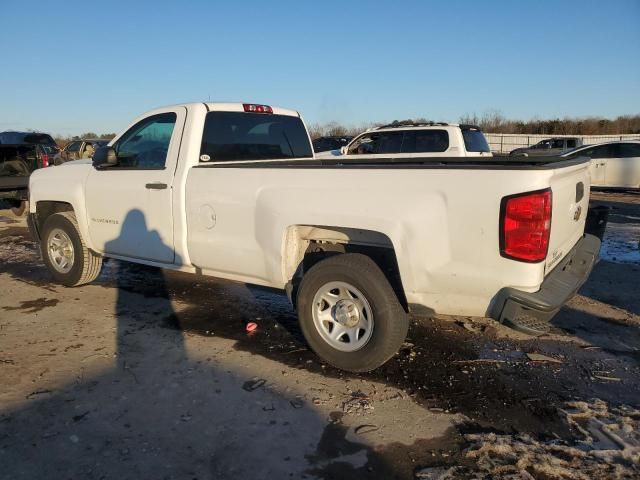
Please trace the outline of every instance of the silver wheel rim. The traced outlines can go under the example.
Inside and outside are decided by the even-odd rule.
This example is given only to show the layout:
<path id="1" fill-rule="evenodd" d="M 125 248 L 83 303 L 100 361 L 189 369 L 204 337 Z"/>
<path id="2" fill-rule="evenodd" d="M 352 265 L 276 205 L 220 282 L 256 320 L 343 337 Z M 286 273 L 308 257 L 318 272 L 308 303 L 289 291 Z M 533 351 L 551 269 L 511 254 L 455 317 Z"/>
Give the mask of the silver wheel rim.
<path id="1" fill-rule="evenodd" d="M 352 352 L 363 348 L 371 338 L 374 326 L 374 320 L 370 304 L 362 292 L 348 283 L 337 281 L 328 283 L 319 288 L 314 297 L 312 307 L 314 326 L 324 341 L 337 350 L 347 352 Z"/>
<path id="2" fill-rule="evenodd" d="M 72 269 L 74 261 L 74 251 L 73 244 L 69 236 L 62 229 L 56 228 L 50 232 L 47 243 L 48 254 L 54 269 L 60 273 L 67 273 Z"/>

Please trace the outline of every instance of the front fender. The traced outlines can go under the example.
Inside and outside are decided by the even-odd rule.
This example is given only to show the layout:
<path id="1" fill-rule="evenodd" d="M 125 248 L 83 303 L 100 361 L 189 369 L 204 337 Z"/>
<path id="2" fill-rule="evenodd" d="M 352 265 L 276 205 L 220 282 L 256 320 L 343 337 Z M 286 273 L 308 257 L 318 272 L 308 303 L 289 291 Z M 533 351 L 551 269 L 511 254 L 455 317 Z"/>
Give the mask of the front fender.
<path id="1" fill-rule="evenodd" d="M 86 179 L 92 167 L 90 160 L 72 161 L 59 166 L 53 166 L 37 170 L 31 174 L 29 181 L 29 194 L 30 198 L 29 207 L 31 214 L 36 214 L 38 202 L 61 202 L 70 204 L 75 214 L 82 238 L 90 249 L 94 248 L 89 234 L 84 195 L 84 187 Z"/>

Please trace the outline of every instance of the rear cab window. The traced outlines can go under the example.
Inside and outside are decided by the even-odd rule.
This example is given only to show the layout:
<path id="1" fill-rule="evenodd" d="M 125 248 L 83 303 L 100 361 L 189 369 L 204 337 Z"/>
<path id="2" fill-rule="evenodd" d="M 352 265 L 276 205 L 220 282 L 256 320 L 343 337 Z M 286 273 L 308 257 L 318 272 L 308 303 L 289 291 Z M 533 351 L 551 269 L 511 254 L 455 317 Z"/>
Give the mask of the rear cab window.
<path id="1" fill-rule="evenodd" d="M 479 152 L 488 153 L 490 152 L 490 148 L 487 142 L 486 138 L 480 129 L 473 127 L 461 126 L 461 130 L 465 146 L 466 152 Z"/>
<path id="2" fill-rule="evenodd" d="M 212 111 L 206 115 L 201 148 L 201 160 L 205 155 L 209 157 L 206 161 L 230 161 L 307 158 L 313 157 L 313 150 L 307 133 L 301 118 L 287 115 L 255 113 Z"/>

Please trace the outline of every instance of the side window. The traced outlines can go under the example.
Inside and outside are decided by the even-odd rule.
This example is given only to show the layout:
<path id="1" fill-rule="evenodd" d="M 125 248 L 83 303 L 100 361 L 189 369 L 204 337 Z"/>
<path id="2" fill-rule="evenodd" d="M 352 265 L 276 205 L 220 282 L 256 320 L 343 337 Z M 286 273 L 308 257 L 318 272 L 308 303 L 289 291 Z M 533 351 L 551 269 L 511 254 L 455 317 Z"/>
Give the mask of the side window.
<path id="1" fill-rule="evenodd" d="M 373 154 L 377 152 L 377 139 L 378 135 L 374 134 L 369 134 L 367 135 L 363 135 L 354 141 L 351 145 L 348 150 L 348 154 L 352 155 L 361 154 Z"/>
<path id="2" fill-rule="evenodd" d="M 169 112 L 145 118 L 129 129 L 114 145 L 120 167 L 147 169 L 159 169 L 164 168 L 171 138 L 177 117 L 175 113 Z"/>
<path id="3" fill-rule="evenodd" d="M 624 158 L 636 157 L 640 157 L 640 144 L 628 143 L 619 144 L 620 152 L 620 156 Z"/>
<path id="4" fill-rule="evenodd" d="M 79 151 L 82 144 L 82 142 L 78 141 L 69 144 L 65 147 L 65 151 L 72 153 L 75 153 Z"/>
<path id="5" fill-rule="evenodd" d="M 403 132 L 376 132 L 363 135 L 354 141 L 349 148 L 348 154 L 352 155 L 365 154 L 363 155 L 380 154 L 395 154 L 400 153 L 403 141 Z"/>
<path id="6" fill-rule="evenodd" d="M 608 158 L 612 156 L 612 153 L 609 145 L 601 145 L 603 146 L 596 147 L 593 149 L 593 153 L 591 157 L 592 158 Z"/>
<path id="7" fill-rule="evenodd" d="M 449 146 L 449 137 L 447 131 L 443 130 L 417 130 L 415 131 L 407 131 L 405 134 L 405 138 L 402 149 L 402 153 L 418 153 L 443 152 L 447 150 Z"/>
<path id="8" fill-rule="evenodd" d="M 395 154 L 400 153 L 403 140 L 403 134 L 398 132 L 392 133 L 385 133 L 379 135 L 376 143 L 378 148 L 372 153 L 385 154 Z"/>
<path id="9" fill-rule="evenodd" d="M 573 153 L 573 157 L 581 156 L 585 156 L 591 158 L 593 157 L 594 150 L 593 148 L 589 148 L 591 149 L 583 150 L 574 154 Z"/>
<path id="10" fill-rule="evenodd" d="M 564 144 L 564 140 L 562 139 L 554 139 L 551 144 L 551 148 L 558 149 L 563 149 Z"/>
<path id="11" fill-rule="evenodd" d="M 567 142 L 567 148 L 575 148 L 576 146 L 576 139 L 568 139 Z"/>

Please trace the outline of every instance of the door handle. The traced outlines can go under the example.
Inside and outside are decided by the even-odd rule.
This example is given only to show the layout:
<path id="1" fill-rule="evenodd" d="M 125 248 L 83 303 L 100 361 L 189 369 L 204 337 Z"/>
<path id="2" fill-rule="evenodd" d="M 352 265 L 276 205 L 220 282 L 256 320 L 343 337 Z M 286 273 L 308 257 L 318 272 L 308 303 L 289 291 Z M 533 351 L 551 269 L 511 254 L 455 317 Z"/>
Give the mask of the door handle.
<path id="1" fill-rule="evenodd" d="M 148 183 L 144 186 L 148 189 L 162 190 L 167 188 L 167 184 L 158 182 L 154 183 Z"/>

